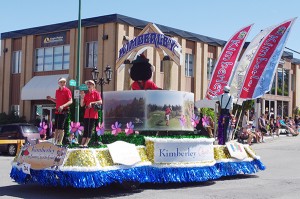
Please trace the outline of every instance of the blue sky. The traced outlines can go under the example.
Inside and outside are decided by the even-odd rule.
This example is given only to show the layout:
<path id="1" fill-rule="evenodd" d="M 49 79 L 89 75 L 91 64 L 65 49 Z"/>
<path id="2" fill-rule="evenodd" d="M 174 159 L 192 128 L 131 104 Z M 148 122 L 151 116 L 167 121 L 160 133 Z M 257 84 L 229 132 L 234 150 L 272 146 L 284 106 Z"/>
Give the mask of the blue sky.
<path id="1" fill-rule="evenodd" d="M 150 1 L 124 0 L 82 0 L 81 19 L 94 17 L 116 13 L 143 20 L 195 33 L 220 39 L 227 41 L 237 30 L 247 25 L 255 23 L 247 39 L 249 42 L 260 30 L 269 26 L 277 24 L 294 17 L 299 17 L 300 0 L 239 0 L 219 0 L 209 1 L 199 0 L 195 1 L 187 0 L 174 0 L 170 1 L 154 0 Z M 0 26 L 0 33 L 40 26 L 53 24 L 70 21 L 78 19 L 78 0 L 52 0 L 48 1 L 34 0 L 2 0 L 0 15 L 1 19 Z M 300 52 L 300 19 L 298 18 L 294 24 L 286 46 L 296 51 Z M 300 54 L 294 53 L 294 57 L 300 58 Z"/>

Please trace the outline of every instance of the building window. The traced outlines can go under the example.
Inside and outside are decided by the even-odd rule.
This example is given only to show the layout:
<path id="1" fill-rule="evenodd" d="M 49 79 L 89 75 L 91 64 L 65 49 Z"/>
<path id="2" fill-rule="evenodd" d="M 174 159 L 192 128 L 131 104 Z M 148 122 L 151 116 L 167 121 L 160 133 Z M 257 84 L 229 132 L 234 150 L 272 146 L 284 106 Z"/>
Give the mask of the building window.
<path id="1" fill-rule="evenodd" d="M 294 93 L 295 89 L 295 74 L 291 75 L 291 89 Z"/>
<path id="2" fill-rule="evenodd" d="M 276 82 L 277 74 L 275 74 L 273 81 L 271 90 L 271 94 L 273 95 L 277 94 L 275 93 L 276 87 Z"/>
<path id="3" fill-rule="evenodd" d="M 160 72 L 164 72 L 163 64 L 163 60 L 161 60 L 160 63 Z"/>
<path id="4" fill-rule="evenodd" d="M 188 77 L 193 77 L 194 75 L 194 67 L 193 63 L 194 55 L 192 54 L 185 54 L 185 75 Z"/>
<path id="5" fill-rule="evenodd" d="M 213 71 L 215 66 L 216 60 L 211 58 L 207 58 L 207 79 L 210 80 L 212 76 Z"/>
<path id="6" fill-rule="evenodd" d="M 15 51 L 13 52 L 12 69 L 12 73 L 14 74 L 21 73 L 21 64 L 22 52 L 20 51 Z"/>
<path id="7" fill-rule="evenodd" d="M 53 67 L 54 65 L 54 70 L 61 70 L 62 68 L 63 58 L 62 54 L 63 56 L 63 46 L 57 46 L 59 47 L 54 47 L 53 51 L 54 50 L 53 56 L 54 60 Z"/>
<path id="8" fill-rule="evenodd" d="M 18 105 L 12 105 L 11 107 L 11 111 L 14 116 L 19 116 L 20 114 L 20 106 Z"/>
<path id="9" fill-rule="evenodd" d="M 278 67 L 277 72 L 278 80 L 277 91 L 277 95 L 284 96 L 289 96 L 289 70 L 281 68 Z"/>
<path id="10" fill-rule="evenodd" d="M 288 116 L 289 114 L 289 102 L 287 101 L 283 101 L 277 100 L 277 115 L 279 115 L 283 117 L 283 118 Z"/>
<path id="11" fill-rule="evenodd" d="M 45 48 L 44 55 L 44 71 L 51 71 L 53 68 L 53 48 Z"/>
<path id="12" fill-rule="evenodd" d="M 279 116 L 283 116 L 282 113 L 283 113 L 282 102 L 282 101 L 277 100 L 277 115 Z"/>
<path id="13" fill-rule="evenodd" d="M 65 70 L 69 69 L 70 49 L 70 45 L 66 45 L 64 46 L 57 46 L 53 47 L 41 48 L 36 49 L 36 55 L 35 70 L 36 72 L 43 71 Z"/>
<path id="14" fill-rule="evenodd" d="M 283 69 L 283 95 L 285 96 L 289 96 L 289 70 L 285 69 Z"/>
<path id="15" fill-rule="evenodd" d="M 86 67 L 91 68 L 97 67 L 98 57 L 98 42 L 96 41 L 92 42 L 90 42 L 86 43 Z"/>
<path id="16" fill-rule="evenodd" d="M 281 95 L 283 94 L 282 89 L 283 91 L 283 75 L 282 68 L 278 67 L 277 70 L 278 79 L 277 90 L 277 95 Z"/>
<path id="17" fill-rule="evenodd" d="M 65 70 L 69 69 L 70 61 L 70 46 L 68 45 L 66 46 L 64 46 L 63 49 L 63 70 Z"/>
<path id="18" fill-rule="evenodd" d="M 289 116 L 289 102 L 287 101 L 283 101 L 283 116 Z"/>

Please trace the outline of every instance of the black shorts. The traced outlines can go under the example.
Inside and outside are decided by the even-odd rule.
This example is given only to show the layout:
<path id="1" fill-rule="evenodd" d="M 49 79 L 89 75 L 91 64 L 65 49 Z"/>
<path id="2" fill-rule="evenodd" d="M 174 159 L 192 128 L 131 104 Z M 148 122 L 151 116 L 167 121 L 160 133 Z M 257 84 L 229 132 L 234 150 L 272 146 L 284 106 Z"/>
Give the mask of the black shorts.
<path id="1" fill-rule="evenodd" d="M 55 114 L 55 123 L 54 128 L 60 130 L 64 130 L 66 118 L 67 118 L 68 113 L 63 113 L 61 114 Z"/>
<path id="2" fill-rule="evenodd" d="M 87 138 L 91 138 L 92 133 L 95 131 L 95 123 L 99 120 L 92 118 L 84 118 L 84 130 L 83 137 Z"/>
<path id="3" fill-rule="evenodd" d="M 259 128 L 260 131 L 264 134 L 268 133 L 267 132 L 266 128 Z"/>

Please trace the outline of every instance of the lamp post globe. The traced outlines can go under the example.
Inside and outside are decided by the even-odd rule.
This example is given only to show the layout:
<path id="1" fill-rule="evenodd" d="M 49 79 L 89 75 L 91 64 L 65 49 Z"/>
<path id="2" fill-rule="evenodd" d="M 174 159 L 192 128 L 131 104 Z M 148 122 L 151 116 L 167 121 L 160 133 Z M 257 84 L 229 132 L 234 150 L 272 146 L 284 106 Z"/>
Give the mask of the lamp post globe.
<path id="1" fill-rule="evenodd" d="M 99 72 L 97 68 L 95 67 L 94 67 L 91 72 L 92 76 L 92 80 L 93 79 L 96 84 L 98 79 L 99 73 Z"/>
<path id="2" fill-rule="evenodd" d="M 97 86 L 98 83 L 100 86 L 100 93 L 102 101 L 103 104 L 103 87 L 105 84 L 109 84 L 110 80 L 111 82 L 112 76 L 112 72 L 113 74 L 112 68 L 108 65 L 107 65 L 104 71 L 106 77 L 100 77 L 99 79 L 99 72 L 97 68 L 95 67 L 93 68 L 91 72 L 92 76 L 92 78 Z"/>
<path id="3" fill-rule="evenodd" d="M 104 71 L 106 75 L 107 84 L 109 84 L 110 80 L 111 82 L 112 76 L 112 70 L 110 66 L 108 65 L 107 64 L 105 71 Z"/>

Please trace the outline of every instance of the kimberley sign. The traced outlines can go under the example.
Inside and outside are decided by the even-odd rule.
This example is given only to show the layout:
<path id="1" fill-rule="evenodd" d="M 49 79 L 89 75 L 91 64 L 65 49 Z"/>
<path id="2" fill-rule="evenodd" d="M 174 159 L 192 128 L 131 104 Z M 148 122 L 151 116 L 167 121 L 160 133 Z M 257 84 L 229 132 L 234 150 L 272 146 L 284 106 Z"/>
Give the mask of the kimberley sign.
<path id="1" fill-rule="evenodd" d="M 118 59 L 116 65 L 117 70 L 124 62 L 126 60 L 132 61 L 138 52 L 141 51 L 148 46 L 153 47 L 157 50 L 161 58 L 161 59 L 166 55 L 168 55 L 179 67 L 181 64 L 182 59 L 181 56 L 181 45 L 175 40 L 174 39 L 163 34 L 160 30 L 155 24 L 149 23 L 138 36 L 124 44 L 122 48 L 119 50 L 119 54 Z"/>

